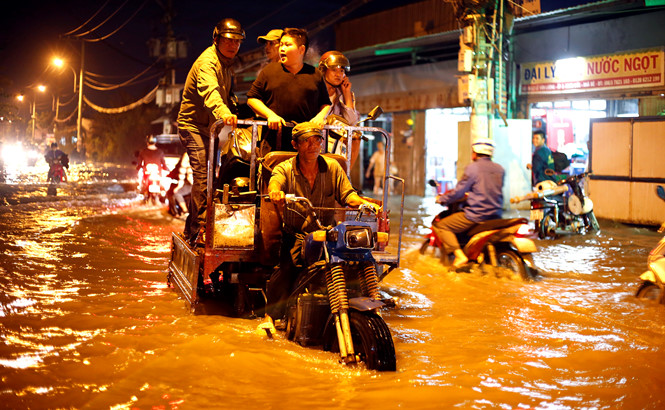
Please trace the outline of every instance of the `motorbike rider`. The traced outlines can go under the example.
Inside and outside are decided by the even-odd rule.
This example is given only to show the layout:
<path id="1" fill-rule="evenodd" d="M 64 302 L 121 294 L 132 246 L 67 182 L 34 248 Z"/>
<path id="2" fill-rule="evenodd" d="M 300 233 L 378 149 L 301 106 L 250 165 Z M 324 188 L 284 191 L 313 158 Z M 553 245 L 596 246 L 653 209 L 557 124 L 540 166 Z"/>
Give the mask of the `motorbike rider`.
<path id="1" fill-rule="evenodd" d="M 321 125 L 310 122 L 305 122 L 294 126 L 292 133 L 292 144 L 297 152 L 296 156 L 277 165 L 274 169 L 268 185 L 269 197 L 283 216 L 282 241 L 280 260 L 280 268 L 272 274 L 267 292 L 267 314 L 274 319 L 281 319 L 284 314 L 285 303 L 302 267 L 300 250 L 306 234 L 317 228 L 306 219 L 306 214 L 288 209 L 285 212 L 285 194 L 291 194 L 308 198 L 314 207 L 334 208 L 336 203 L 354 207 L 366 204 L 378 211 L 381 206 L 360 197 L 353 188 L 344 170 L 337 161 L 320 155 L 323 138 Z M 319 216 L 323 225 L 334 225 L 334 212 L 323 212 Z"/>
<path id="2" fill-rule="evenodd" d="M 353 125 L 357 123 L 359 119 L 359 115 L 355 107 L 355 96 L 351 88 L 352 85 L 347 75 L 350 70 L 350 64 L 348 59 L 339 51 L 332 50 L 327 52 L 322 55 L 319 62 L 318 69 L 321 73 L 326 85 L 331 104 L 328 116 L 335 115 L 342 117 L 349 125 Z M 359 153 L 360 139 L 360 135 L 354 136 L 352 142 L 352 151 L 351 166 L 353 166 Z M 335 152 L 333 149 L 329 152 Z"/>
<path id="3" fill-rule="evenodd" d="M 547 180 L 556 181 L 556 178 L 554 174 L 554 162 L 551 150 L 549 148 L 546 143 L 547 139 L 543 131 L 538 130 L 533 133 L 532 138 L 532 143 L 534 147 L 534 152 L 532 158 L 532 163 L 527 165 L 527 169 L 532 169 L 532 186 L 536 186 L 540 182 Z M 549 169 L 552 172 L 545 172 Z"/>
<path id="4" fill-rule="evenodd" d="M 147 146 L 139 152 L 137 160 L 137 170 L 144 169 L 149 164 L 157 164 L 160 168 L 164 170 L 169 171 L 167 164 L 166 164 L 164 151 L 160 149 L 155 145 L 157 141 L 155 136 L 150 135 L 146 137 L 146 142 Z"/>
<path id="5" fill-rule="evenodd" d="M 190 69 L 184 86 L 178 118 L 178 134 L 189 155 L 189 159 L 193 174 L 190 212 L 185 223 L 184 238 L 192 245 L 203 238 L 201 233 L 205 224 L 207 192 L 207 153 L 210 135 L 209 128 L 216 120 L 223 119 L 225 125 L 234 127 L 238 124 L 233 92 L 234 76 L 232 67 L 245 33 L 238 21 L 231 18 L 225 18 L 218 22 L 213 31 L 212 44 L 199 56 Z"/>
<path id="6" fill-rule="evenodd" d="M 288 142 L 292 131 L 290 127 L 283 127 L 288 120 L 298 123 L 308 121 L 314 122 L 319 125 L 323 125 L 330 106 L 330 102 L 325 84 L 320 75 L 314 67 L 303 61 L 309 45 L 307 33 L 304 29 L 294 28 L 285 28 L 281 37 L 279 50 L 280 56 L 280 62 L 267 64 L 259 73 L 247 94 L 248 104 L 257 115 L 267 119 L 269 131 L 264 138 L 273 150 L 294 150 Z"/>
<path id="7" fill-rule="evenodd" d="M 491 160 L 494 150 L 494 142 L 488 138 L 479 138 L 472 142 L 472 162 L 466 166 L 463 176 L 454 189 L 442 195 L 437 196 L 437 202 L 443 205 L 450 205 L 464 198 L 468 194 L 463 211 L 454 213 L 434 223 L 432 229 L 443 244 L 445 254 L 454 253 L 453 267 L 457 268 L 467 263 L 468 259 L 461 248 L 455 234 L 465 232 L 481 222 L 488 220 L 501 218 L 502 213 L 503 197 L 502 192 L 505 172 L 502 166 Z"/>
<path id="8" fill-rule="evenodd" d="M 50 149 L 46 152 L 44 157 L 49 166 L 49 172 L 48 170 L 47 180 L 51 181 L 53 177 L 54 166 L 58 163 L 64 167 L 64 168 L 68 168 L 68 161 L 66 160 L 67 156 L 64 152 L 58 149 L 58 143 L 54 142 L 50 144 Z M 66 173 L 63 172 L 63 180 L 67 181 L 66 180 Z"/>

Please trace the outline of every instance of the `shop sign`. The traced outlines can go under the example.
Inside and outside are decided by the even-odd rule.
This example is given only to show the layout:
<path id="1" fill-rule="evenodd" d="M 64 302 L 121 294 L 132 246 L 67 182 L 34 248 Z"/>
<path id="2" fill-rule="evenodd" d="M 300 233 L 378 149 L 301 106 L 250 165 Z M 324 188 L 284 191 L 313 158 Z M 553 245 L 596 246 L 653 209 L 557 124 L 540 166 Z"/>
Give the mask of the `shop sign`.
<path id="1" fill-rule="evenodd" d="M 664 53 L 662 49 L 647 51 L 566 59 L 553 62 L 526 63 L 521 65 L 520 90 L 521 94 L 535 94 L 568 93 L 603 90 L 629 89 L 661 86 L 665 85 L 664 74 Z"/>

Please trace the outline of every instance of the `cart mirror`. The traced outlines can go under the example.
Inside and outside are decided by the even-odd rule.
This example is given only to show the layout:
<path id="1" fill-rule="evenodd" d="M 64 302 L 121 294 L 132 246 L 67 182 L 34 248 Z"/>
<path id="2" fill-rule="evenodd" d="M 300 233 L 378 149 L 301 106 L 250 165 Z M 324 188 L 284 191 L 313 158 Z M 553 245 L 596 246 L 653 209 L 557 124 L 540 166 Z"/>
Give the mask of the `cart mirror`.
<path id="1" fill-rule="evenodd" d="M 368 114 L 366 120 L 374 120 L 380 116 L 383 112 L 382 108 L 379 106 L 375 106 Z"/>

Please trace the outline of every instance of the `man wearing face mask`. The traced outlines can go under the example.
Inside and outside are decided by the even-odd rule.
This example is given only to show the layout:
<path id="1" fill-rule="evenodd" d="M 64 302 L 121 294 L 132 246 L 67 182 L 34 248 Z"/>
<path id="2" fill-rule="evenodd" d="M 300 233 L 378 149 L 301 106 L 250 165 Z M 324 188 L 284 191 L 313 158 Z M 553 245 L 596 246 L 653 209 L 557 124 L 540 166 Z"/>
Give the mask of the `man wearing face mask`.
<path id="1" fill-rule="evenodd" d="M 233 127 L 237 125 L 237 110 L 232 90 L 234 82 L 233 73 L 231 68 L 245 34 L 239 22 L 231 17 L 218 22 L 213 31 L 213 44 L 200 55 L 191 67 L 184 86 L 178 120 L 178 130 L 179 136 L 188 153 L 193 175 L 193 182 L 191 194 L 190 212 L 185 225 L 184 236 L 192 245 L 203 240 L 201 232 L 205 224 L 205 217 L 207 192 L 207 152 L 210 140 L 209 128 L 215 121 L 223 119 L 225 124 Z"/>
<path id="2" fill-rule="evenodd" d="M 325 119 L 330 103 L 325 85 L 320 75 L 313 66 L 303 62 L 309 44 L 306 30 L 295 28 L 285 28 L 281 37 L 279 51 L 280 61 L 276 63 L 270 63 L 261 70 L 247 95 L 249 105 L 257 115 L 267 119 L 269 131 L 265 137 L 272 150 L 281 150 L 292 151 L 291 141 L 291 127 L 285 127 L 286 122 L 294 122 L 299 123 L 310 121 L 320 126 L 324 124 Z"/>

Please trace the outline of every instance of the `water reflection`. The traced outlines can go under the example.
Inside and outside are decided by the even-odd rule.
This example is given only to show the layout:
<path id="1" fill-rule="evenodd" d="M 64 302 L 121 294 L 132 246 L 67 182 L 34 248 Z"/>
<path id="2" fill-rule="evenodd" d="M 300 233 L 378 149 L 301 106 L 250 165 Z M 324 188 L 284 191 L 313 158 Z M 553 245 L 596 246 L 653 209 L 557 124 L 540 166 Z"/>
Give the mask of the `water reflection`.
<path id="1" fill-rule="evenodd" d="M 601 234 L 539 242 L 535 262 L 543 271 L 542 281 L 526 282 L 491 271 L 448 272 L 435 256 L 418 254 L 423 231 L 437 210 L 430 199 L 408 198 L 402 268 L 389 273 L 380 290 L 399 299 L 397 308 L 382 312 L 394 336 L 398 358 L 398 372 L 382 374 L 340 365 L 332 353 L 302 347 L 281 338 L 268 340 L 255 330 L 260 320 L 235 319 L 213 315 L 192 315 L 184 302 L 165 284 L 165 269 L 169 259 L 169 232 L 183 228 L 183 222 L 169 217 L 162 209 L 142 207 L 126 192 L 108 191 L 113 182 L 68 188 L 51 201 L 30 201 L 31 196 L 43 193 L 24 187 L 0 188 L 0 192 L 9 192 L 10 206 L 0 206 L 0 330 L 3 349 L 0 353 L 0 401 L 9 408 L 213 408 L 452 408 L 529 408 L 552 409 L 585 408 L 661 408 L 665 402 L 660 392 L 665 353 L 665 308 L 632 297 L 648 253 L 661 236 L 648 229 L 628 227 L 601 220 Z"/>

